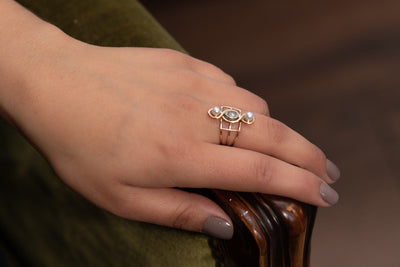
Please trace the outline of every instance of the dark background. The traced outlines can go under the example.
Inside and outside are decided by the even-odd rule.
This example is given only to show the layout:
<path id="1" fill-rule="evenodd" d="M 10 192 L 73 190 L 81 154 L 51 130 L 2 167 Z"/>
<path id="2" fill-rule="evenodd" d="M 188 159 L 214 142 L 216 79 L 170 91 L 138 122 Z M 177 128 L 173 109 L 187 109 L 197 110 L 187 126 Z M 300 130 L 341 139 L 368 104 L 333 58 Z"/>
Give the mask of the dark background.
<path id="1" fill-rule="evenodd" d="M 400 156 L 400 0 L 361 1 L 354 0 L 340 1 L 244 1 L 213 0 L 193 1 L 170 1 L 142 0 L 144 4 L 161 23 L 193 56 L 213 63 L 234 77 L 240 86 L 256 93 L 266 99 L 270 106 L 272 116 L 284 122 L 321 147 L 332 161 L 338 164 L 342 171 L 342 178 L 334 187 L 341 195 L 340 203 L 331 208 L 319 209 L 313 237 L 312 250 L 312 267 L 400 267 Z"/>

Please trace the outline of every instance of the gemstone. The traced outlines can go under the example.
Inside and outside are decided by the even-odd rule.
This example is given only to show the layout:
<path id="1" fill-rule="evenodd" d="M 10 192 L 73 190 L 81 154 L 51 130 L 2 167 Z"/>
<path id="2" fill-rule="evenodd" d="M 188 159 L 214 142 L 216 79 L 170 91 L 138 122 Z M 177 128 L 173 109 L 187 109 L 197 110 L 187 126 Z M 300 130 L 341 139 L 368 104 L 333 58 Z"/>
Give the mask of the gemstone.
<path id="1" fill-rule="evenodd" d="M 239 113 L 237 111 L 231 110 L 229 110 L 224 113 L 224 118 L 225 118 L 230 121 L 231 121 L 235 120 L 239 118 Z"/>
<path id="2" fill-rule="evenodd" d="M 248 121 L 252 121 L 254 118 L 254 116 L 252 112 L 246 112 L 245 115 L 245 119 Z"/>
<path id="3" fill-rule="evenodd" d="M 211 112 L 214 116 L 218 116 L 221 112 L 221 109 L 220 108 L 216 106 L 215 108 L 214 106 Z"/>

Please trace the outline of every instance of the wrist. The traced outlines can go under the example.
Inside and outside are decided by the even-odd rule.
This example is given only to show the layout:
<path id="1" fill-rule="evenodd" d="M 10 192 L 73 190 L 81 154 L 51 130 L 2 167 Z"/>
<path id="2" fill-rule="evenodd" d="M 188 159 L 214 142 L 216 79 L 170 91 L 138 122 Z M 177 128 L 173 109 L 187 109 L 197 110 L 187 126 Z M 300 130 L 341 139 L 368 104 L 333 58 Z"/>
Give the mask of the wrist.
<path id="1" fill-rule="evenodd" d="M 43 79 L 44 77 L 38 75 L 45 72 L 45 68 L 51 68 L 49 61 L 56 61 L 64 52 L 65 48 L 74 42 L 73 39 L 54 26 L 40 19 L 19 5 L 12 1 L 4 1 L 0 3 L 1 14 L 7 14 L 0 19 L 0 57 L 2 60 L 0 62 L 0 116 L 16 125 L 23 115 L 23 110 L 34 101 L 35 96 L 37 93 L 31 83 L 36 79 Z"/>

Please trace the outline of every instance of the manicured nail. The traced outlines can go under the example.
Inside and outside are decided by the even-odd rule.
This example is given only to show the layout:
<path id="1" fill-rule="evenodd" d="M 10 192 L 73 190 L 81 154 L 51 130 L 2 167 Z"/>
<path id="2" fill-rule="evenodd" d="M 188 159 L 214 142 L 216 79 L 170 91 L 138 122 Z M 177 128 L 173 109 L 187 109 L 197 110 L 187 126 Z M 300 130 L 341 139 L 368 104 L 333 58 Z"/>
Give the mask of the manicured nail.
<path id="1" fill-rule="evenodd" d="M 328 159 L 327 158 L 327 162 L 326 167 L 328 176 L 334 181 L 337 181 L 340 177 L 341 173 L 339 169 L 333 162 Z"/>
<path id="2" fill-rule="evenodd" d="M 204 223 L 202 230 L 202 232 L 215 237 L 223 239 L 231 239 L 233 235 L 233 228 L 232 224 L 220 218 L 211 216 L 212 217 L 208 217 Z"/>
<path id="3" fill-rule="evenodd" d="M 331 188 L 328 184 L 322 183 L 320 187 L 320 194 L 324 201 L 331 205 L 333 205 L 337 203 L 339 199 L 339 196 L 337 192 Z"/>

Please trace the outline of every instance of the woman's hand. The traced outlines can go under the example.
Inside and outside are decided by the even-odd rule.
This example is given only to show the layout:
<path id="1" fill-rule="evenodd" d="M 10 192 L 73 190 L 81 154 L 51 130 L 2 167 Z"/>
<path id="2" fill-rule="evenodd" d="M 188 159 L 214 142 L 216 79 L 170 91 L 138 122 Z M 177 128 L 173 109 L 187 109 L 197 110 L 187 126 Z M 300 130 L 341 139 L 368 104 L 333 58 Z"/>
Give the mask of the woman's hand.
<path id="1" fill-rule="evenodd" d="M 202 231 L 223 238 L 230 238 L 233 232 L 230 219 L 219 206 L 203 196 L 183 191 L 178 188 L 210 188 L 282 195 L 319 206 L 328 206 L 336 203 L 338 199 L 337 193 L 327 185 L 340 177 L 338 170 L 325 156 L 320 149 L 282 123 L 270 117 L 267 104 L 264 100 L 248 91 L 237 87 L 233 79 L 215 66 L 171 50 L 144 48 L 110 48 L 93 46 L 64 37 L 56 49 L 52 48 L 50 54 L 40 54 L 28 62 L 30 72 L 24 75 L 23 82 L 7 83 L 11 91 L 13 83 L 24 86 L 14 96 L 13 104 L 2 104 L 6 114 L 47 158 L 61 179 L 72 188 L 97 205 L 121 217 L 195 231 Z M 207 112 L 211 107 L 229 105 L 255 114 L 255 122 L 251 125 L 244 125 L 234 147 L 219 145 L 219 121 L 209 117 Z"/>

